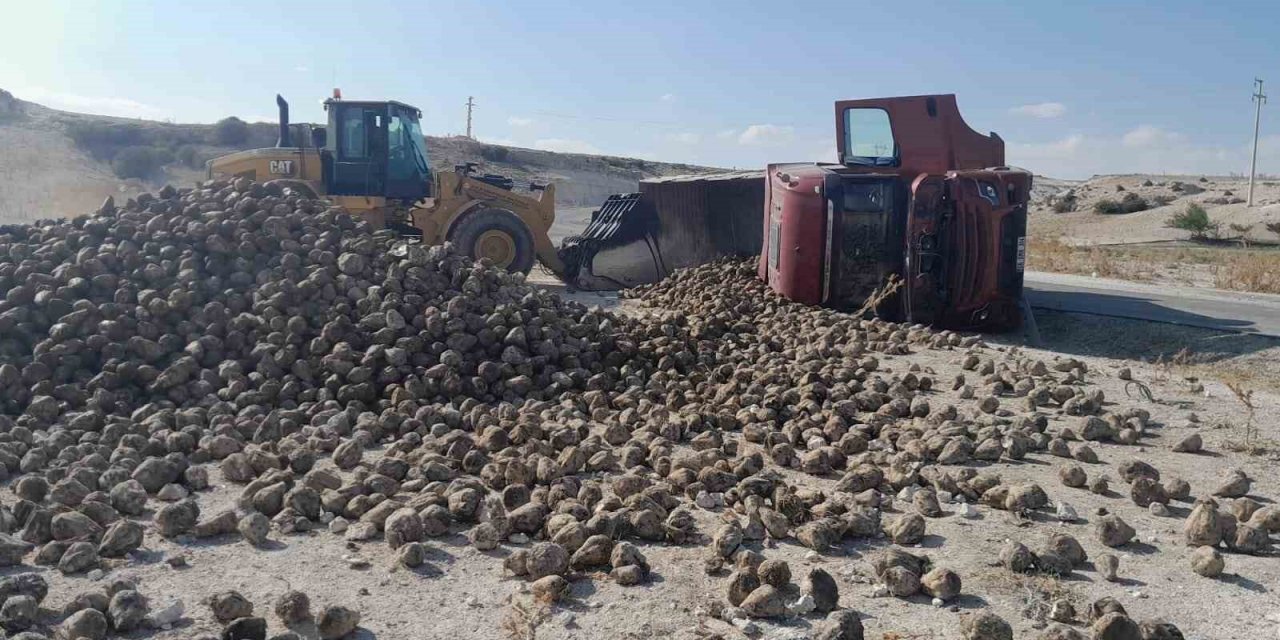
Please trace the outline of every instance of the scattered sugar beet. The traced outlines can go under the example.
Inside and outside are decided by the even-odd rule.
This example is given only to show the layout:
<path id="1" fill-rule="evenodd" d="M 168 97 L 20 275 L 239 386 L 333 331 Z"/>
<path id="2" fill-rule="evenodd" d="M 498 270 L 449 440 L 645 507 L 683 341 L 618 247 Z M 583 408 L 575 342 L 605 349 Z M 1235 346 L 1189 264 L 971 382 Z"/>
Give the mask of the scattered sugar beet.
<path id="1" fill-rule="evenodd" d="M 1063 511 L 1058 492 L 1108 491 L 1094 450 L 1074 440 L 1137 445 L 1151 418 L 1142 409 L 1117 409 L 1085 381 L 1090 372 L 1081 360 L 992 359 L 980 338 L 798 305 L 774 296 L 756 277 L 752 261 L 723 261 L 677 272 L 662 282 L 627 292 L 646 312 L 622 315 L 585 307 L 526 283 L 523 276 L 470 261 L 447 246 L 423 247 L 276 184 L 237 179 L 144 195 L 73 220 L 0 227 L 0 473 L 17 500 L 0 507 L 0 566 L 40 561 L 74 577 L 121 560 L 154 540 L 183 545 L 193 538 L 241 537 L 249 554 L 310 532 L 344 537 L 352 548 L 379 539 L 394 551 L 394 570 L 427 571 L 434 539 L 459 535 L 479 554 L 513 546 L 493 559 L 545 604 L 571 597 L 576 579 L 611 580 L 624 588 L 648 583 L 665 569 L 644 556 L 646 544 L 700 544 L 731 608 L 759 621 L 810 615 L 827 637 L 862 637 L 858 616 L 842 608 L 836 579 L 824 569 L 764 558 L 762 551 L 785 539 L 823 556 L 858 538 L 915 546 L 929 541 L 938 519 L 989 514 L 1032 521 Z M 313 607 L 308 595 L 291 589 L 269 603 L 226 590 L 209 600 L 207 613 L 233 635 L 258 635 L 268 608 L 285 624 L 313 621 L 322 638 L 342 638 L 359 626 L 361 612 L 336 604 Z M 962 596 L 962 575 L 925 557 L 892 547 L 875 561 L 874 575 L 887 593 L 906 599 L 922 592 L 943 604 Z M 147 602 L 132 588 L 100 602 L 91 592 L 61 625 L 69 637 L 102 637 L 107 628 L 135 628 L 148 616 Z M 1205 497 L 1186 524 L 1187 544 L 1239 543 L 1261 553 L 1270 528 L 1266 508 L 1240 504 L 1257 522 L 1226 532 L 1215 502 Z M 1011 571 L 1067 574 L 1087 563 L 1084 548 L 1070 535 L 1053 535 L 1038 553 L 1011 541 L 998 556 Z M 1005 481 L 990 464 L 1038 455 L 1071 458 L 1052 494 L 1033 482 Z M 1160 484 L 1156 469 L 1132 463 L 1120 471 L 1141 506 L 1187 498 L 1189 487 Z M 901 359 L 917 350 L 946 350 L 964 373 L 952 381 Z M 1007 637 L 1010 626 L 995 615 L 979 611 L 960 620 L 964 637 Z M 1111 547 L 1129 544 L 1136 532 L 1116 516 L 1095 519 L 1098 542 Z M 235 508 L 208 505 L 211 471 L 230 484 Z M 1223 498 L 1247 495 L 1252 481 L 1240 472 L 1214 492 Z M 1215 576 L 1223 562 L 1206 546 L 1193 562 L 1196 572 Z M 952 384 L 960 399 L 952 404 L 936 392 Z M 817 490 L 800 477 L 829 480 L 832 490 Z M 1115 580 L 1114 555 L 1099 564 Z"/>

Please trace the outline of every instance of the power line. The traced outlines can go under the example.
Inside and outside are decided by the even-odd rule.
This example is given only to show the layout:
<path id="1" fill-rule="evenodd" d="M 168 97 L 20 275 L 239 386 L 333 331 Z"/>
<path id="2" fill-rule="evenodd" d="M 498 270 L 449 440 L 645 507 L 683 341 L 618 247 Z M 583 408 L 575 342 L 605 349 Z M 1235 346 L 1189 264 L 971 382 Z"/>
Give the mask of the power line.
<path id="1" fill-rule="evenodd" d="M 1262 92 L 1263 80 L 1255 78 L 1256 89 L 1251 99 L 1256 102 L 1255 115 L 1255 125 L 1250 173 L 1247 202 L 1248 207 L 1253 207 L 1254 184 L 1255 178 L 1260 122 L 1260 113 L 1263 103 L 1266 102 L 1267 96 Z"/>

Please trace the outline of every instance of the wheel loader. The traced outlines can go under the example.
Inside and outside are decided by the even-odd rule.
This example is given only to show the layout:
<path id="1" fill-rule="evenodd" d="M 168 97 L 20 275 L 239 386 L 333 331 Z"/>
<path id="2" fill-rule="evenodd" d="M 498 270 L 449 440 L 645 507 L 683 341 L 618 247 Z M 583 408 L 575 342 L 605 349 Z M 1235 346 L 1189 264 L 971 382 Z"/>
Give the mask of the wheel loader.
<path id="1" fill-rule="evenodd" d="M 327 128 L 289 124 L 288 102 L 278 95 L 279 137 L 276 147 L 241 151 L 208 161 L 207 178 L 247 177 L 261 182 L 278 181 L 311 197 L 324 197 L 378 227 L 393 229 L 431 245 L 452 241 L 466 254 L 515 272 L 528 273 L 537 259 L 555 274 L 565 270 L 547 233 L 555 219 L 555 184 L 530 184 L 528 193 L 518 192 L 511 178 L 489 174 L 476 175 L 476 164 L 457 165 L 452 171 L 432 170 L 420 124 L 421 110 L 402 102 L 343 100 L 338 91 L 323 103 L 328 116 Z"/>

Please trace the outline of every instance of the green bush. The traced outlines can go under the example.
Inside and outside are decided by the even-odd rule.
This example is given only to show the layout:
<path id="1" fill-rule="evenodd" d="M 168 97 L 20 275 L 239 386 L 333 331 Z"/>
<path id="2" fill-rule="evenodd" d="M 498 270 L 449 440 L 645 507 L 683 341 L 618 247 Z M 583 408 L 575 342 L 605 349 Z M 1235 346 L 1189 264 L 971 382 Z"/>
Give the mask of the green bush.
<path id="1" fill-rule="evenodd" d="M 143 145 L 144 141 L 143 128 L 137 124 L 90 120 L 69 122 L 67 126 L 67 133 L 77 147 L 84 150 L 97 159 L 102 160 L 111 160 L 123 147 Z"/>
<path id="2" fill-rule="evenodd" d="M 1051 200 L 1051 209 L 1056 213 L 1066 213 L 1076 211 L 1078 204 L 1078 197 L 1073 193 L 1068 193 L 1059 197 L 1053 197 Z"/>
<path id="3" fill-rule="evenodd" d="M 1093 208 L 1094 212 L 1104 214 L 1116 214 L 1131 213 L 1145 210 L 1150 208 L 1150 203 L 1144 198 L 1133 192 L 1127 192 L 1119 201 L 1108 199 L 1103 199 L 1096 202 Z"/>
<path id="4" fill-rule="evenodd" d="M 192 145 L 183 145 L 178 148 L 175 154 L 176 160 L 185 166 L 192 168 L 199 168 L 202 164 L 196 147 Z"/>
<path id="5" fill-rule="evenodd" d="M 248 141 L 250 134 L 249 125 L 238 117 L 232 116 L 218 121 L 213 128 L 213 143 L 223 146 L 235 146 L 243 144 Z"/>
<path id="6" fill-rule="evenodd" d="M 1183 211 L 1173 214 L 1166 223 L 1167 227 L 1186 231 L 1190 233 L 1192 239 L 1204 239 L 1210 235 L 1218 236 L 1220 225 L 1211 221 L 1205 209 L 1196 203 L 1189 203 Z"/>
<path id="7" fill-rule="evenodd" d="M 152 176 L 164 165 L 166 160 L 167 150 L 158 149 L 146 146 L 128 146 L 117 152 L 111 162 L 112 169 L 116 176 L 123 179 L 134 178 L 144 179 Z"/>
<path id="8" fill-rule="evenodd" d="M 484 145 L 480 150 L 480 154 L 483 159 L 493 162 L 504 162 L 508 157 L 509 153 L 509 149 L 505 147 L 492 145 Z"/>

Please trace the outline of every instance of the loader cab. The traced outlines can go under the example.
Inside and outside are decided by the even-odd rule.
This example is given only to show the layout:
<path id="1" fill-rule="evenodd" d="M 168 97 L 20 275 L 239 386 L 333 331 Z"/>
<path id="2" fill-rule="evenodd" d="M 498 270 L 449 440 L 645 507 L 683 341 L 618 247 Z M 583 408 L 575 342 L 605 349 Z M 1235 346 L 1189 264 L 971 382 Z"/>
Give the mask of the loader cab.
<path id="1" fill-rule="evenodd" d="M 412 202 L 430 196 L 431 173 L 424 139 L 419 122 L 422 113 L 415 107 L 397 102 L 351 101 L 331 99 L 324 102 L 328 115 L 328 124 L 324 137 L 324 150 L 321 156 L 327 193 L 334 195 L 375 196 Z"/>

